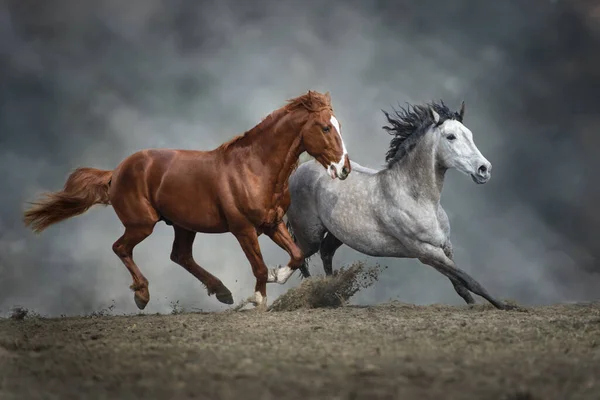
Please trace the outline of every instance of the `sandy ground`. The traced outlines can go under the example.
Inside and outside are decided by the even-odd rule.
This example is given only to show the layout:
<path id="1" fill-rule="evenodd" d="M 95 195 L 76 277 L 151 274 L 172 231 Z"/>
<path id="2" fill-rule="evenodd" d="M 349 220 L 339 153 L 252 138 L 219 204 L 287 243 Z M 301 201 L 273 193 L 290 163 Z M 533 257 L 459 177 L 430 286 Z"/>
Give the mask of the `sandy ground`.
<path id="1" fill-rule="evenodd" d="M 519 311 L 499 311 L 483 305 L 471 307 L 419 306 L 392 303 L 378 306 L 259 313 L 252 311 L 213 313 L 185 313 L 174 315 L 105 316 L 49 319 L 27 317 L 20 321 L 9 319 L 0 320 L 0 399 L 182 399 L 465 399 L 600 399 L 600 303 L 531 308 Z"/>

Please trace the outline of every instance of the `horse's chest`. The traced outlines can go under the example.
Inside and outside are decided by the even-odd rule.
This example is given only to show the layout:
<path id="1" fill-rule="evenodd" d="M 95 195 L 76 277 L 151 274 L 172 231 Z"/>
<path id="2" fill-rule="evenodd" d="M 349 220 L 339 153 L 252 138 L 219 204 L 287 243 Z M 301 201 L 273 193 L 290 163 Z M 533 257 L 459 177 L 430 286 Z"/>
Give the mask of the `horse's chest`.
<path id="1" fill-rule="evenodd" d="M 276 193 L 268 199 L 265 204 L 263 204 L 258 213 L 259 215 L 257 219 L 258 224 L 263 226 L 270 227 L 277 225 L 282 221 L 290 202 L 289 199 L 289 194 L 283 193 Z"/>
<path id="2" fill-rule="evenodd" d="M 445 232 L 435 212 L 431 212 L 426 215 L 415 216 L 407 222 L 407 238 L 412 241 L 428 243 L 440 248 L 447 240 Z"/>

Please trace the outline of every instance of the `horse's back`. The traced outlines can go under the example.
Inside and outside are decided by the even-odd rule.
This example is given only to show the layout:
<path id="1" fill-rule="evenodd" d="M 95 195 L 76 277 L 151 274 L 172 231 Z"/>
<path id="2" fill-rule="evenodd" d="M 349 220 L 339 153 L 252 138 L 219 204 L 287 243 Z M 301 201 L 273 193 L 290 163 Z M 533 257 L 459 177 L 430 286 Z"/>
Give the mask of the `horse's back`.
<path id="1" fill-rule="evenodd" d="M 150 181 L 157 178 L 165 172 L 170 164 L 181 150 L 167 149 L 145 149 L 135 152 L 127 157 L 115 168 L 113 176 L 113 183 L 122 182 L 123 185 L 134 185 L 142 180 L 138 179 L 142 176 L 146 177 L 142 181 Z"/>
<path id="2" fill-rule="evenodd" d="M 310 160 L 299 165 L 291 175 L 288 181 L 290 192 L 294 192 L 309 189 L 307 185 L 312 187 L 317 180 L 326 173 L 325 169 L 315 160 Z"/>
<path id="3" fill-rule="evenodd" d="M 351 161 L 352 171 L 346 180 L 342 181 L 331 179 L 326 169 L 315 160 L 311 160 L 300 165 L 290 177 L 289 186 L 291 195 L 296 198 L 303 197 L 304 202 L 308 197 L 317 197 L 317 192 L 320 188 L 323 189 L 338 191 L 343 191 L 347 188 L 355 186 L 361 187 L 366 183 L 361 180 L 362 178 L 375 176 L 379 171 L 361 165 L 355 162 Z"/>
<path id="4" fill-rule="evenodd" d="M 111 184 L 111 191 L 113 196 L 120 192 L 134 192 L 139 195 L 142 195 L 152 202 L 154 202 L 156 194 L 164 182 L 167 175 L 182 175 L 184 176 L 189 175 L 190 165 L 197 167 L 201 166 L 203 160 L 207 161 L 206 169 L 210 169 L 210 164 L 203 155 L 207 152 L 190 150 L 170 149 L 145 149 L 136 152 L 128 156 L 117 166 L 113 172 L 113 178 Z M 187 174 L 180 174 L 187 171 Z"/>
<path id="5" fill-rule="evenodd" d="M 326 178 L 330 179 L 328 171 L 314 159 L 309 161 L 302 163 L 290 177 L 290 186 L 303 186 L 308 185 L 313 186 L 320 178 Z M 363 166 L 351 160 L 350 162 L 353 173 L 354 172 L 362 173 L 368 175 L 374 175 L 381 172 L 377 170 Z M 353 177 L 352 172 L 349 177 Z M 343 185 L 345 182 L 339 181 Z M 338 182 L 337 180 L 332 182 Z"/>
<path id="6" fill-rule="evenodd" d="M 374 175 L 378 173 L 379 171 L 374 169 L 363 166 L 357 163 L 357 162 L 352 161 L 350 162 L 352 169 L 352 171 L 366 174 L 370 175 Z"/>

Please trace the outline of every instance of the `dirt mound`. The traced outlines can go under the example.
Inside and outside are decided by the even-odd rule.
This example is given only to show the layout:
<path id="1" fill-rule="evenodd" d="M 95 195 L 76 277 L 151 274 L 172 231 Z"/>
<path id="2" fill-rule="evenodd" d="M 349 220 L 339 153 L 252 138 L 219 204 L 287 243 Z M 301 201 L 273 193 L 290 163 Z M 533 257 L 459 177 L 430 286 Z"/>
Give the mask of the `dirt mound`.
<path id="1" fill-rule="evenodd" d="M 333 276 L 329 277 L 323 276 L 315 276 L 308 279 L 304 279 L 300 286 L 291 289 L 274 301 L 270 308 L 273 311 L 290 311 L 300 309 L 304 309 L 330 307 L 339 307 L 345 305 L 351 297 L 361 289 L 369 287 L 377 281 L 380 272 L 387 267 L 383 267 L 379 265 L 369 266 L 362 262 L 356 262 L 347 267 L 343 267 L 334 272 Z"/>

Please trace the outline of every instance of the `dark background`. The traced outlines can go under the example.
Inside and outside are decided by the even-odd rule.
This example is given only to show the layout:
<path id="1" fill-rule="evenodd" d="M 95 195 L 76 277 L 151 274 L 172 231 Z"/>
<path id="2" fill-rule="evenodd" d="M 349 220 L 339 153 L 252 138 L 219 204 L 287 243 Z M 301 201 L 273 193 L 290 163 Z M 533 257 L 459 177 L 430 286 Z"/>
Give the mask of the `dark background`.
<path id="1" fill-rule="evenodd" d="M 158 1 L 0 1 L 0 194 L 0 312 L 19 304 L 50 315 L 90 312 L 115 302 L 117 311 L 134 312 L 129 274 L 110 249 L 123 230 L 111 209 L 95 208 L 88 214 L 53 227 L 36 238 L 20 222 L 24 203 L 45 190 L 59 190 L 70 171 L 79 165 L 110 169 L 132 152 L 147 147 L 212 148 L 246 130 L 290 98 L 312 89 L 331 92 L 334 108 L 343 125 L 346 144 L 353 160 L 376 169 L 382 166 L 390 138 L 380 127 L 385 123 L 381 111 L 403 102 L 420 103 L 440 98 L 455 109 L 464 98 L 467 105 L 465 124 L 472 130 L 479 149 L 495 165 L 492 180 L 482 187 L 455 171 L 449 173 L 442 203 L 450 216 L 457 263 L 498 296 L 532 304 L 598 299 L 600 283 L 596 234 L 600 225 L 597 152 L 600 134 L 600 8 L 595 1 L 396 1 Z M 168 260 L 173 230 L 161 223 L 150 238 L 136 248 L 135 259 L 149 280 L 152 298 L 148 312 L 168 312 L 171 301 L 207 310 L 224 309 L 192 276 Z M 448 280 L 414 260 L 370 259 L 390 266 L 375 286 L 356 295 L 356 303 L 372 303 L 395 298 L 413 303 L 461 303 Z M 239 300 L 252 292 L 254 279 L 237 241 L 228 235 L 198 235 L 194 251 L 198 261 L 221 278 Z M 288 257 L 267 239 L 261 238 L 267 264 L 284 264 Z M 365 257 L 345 247 L 339 251 L 334 266 Z M 285 287 L 269 286 L 270 299 L 300 282 L 294 277 Z M 323 270 L 315 257 L 313 272 Z"/>

